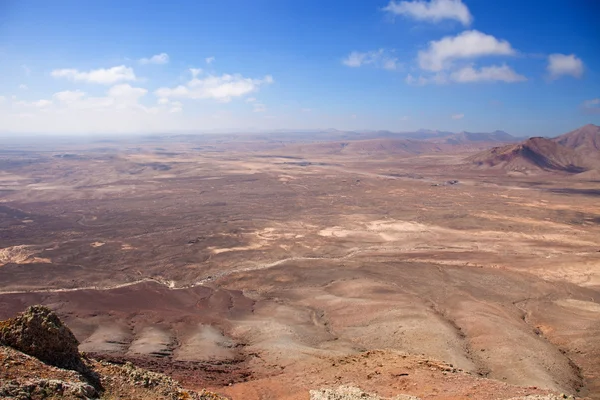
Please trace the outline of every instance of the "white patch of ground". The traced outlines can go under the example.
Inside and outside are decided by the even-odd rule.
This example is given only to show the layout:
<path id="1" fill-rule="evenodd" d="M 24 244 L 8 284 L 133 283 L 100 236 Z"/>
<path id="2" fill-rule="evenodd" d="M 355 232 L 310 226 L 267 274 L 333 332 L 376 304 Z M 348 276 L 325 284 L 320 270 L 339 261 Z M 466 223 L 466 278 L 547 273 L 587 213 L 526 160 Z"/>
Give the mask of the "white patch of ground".
<path id="1" fill-rule="evenodd" d="M 33 246 L 23 245 L 18 245 L 0 249 L 0 266 L 10 263 L 20 264 L 39 263 L 51 263 L 51 259 L 45 258 L 34 257 L 32 256 L 38 252 Z"/>
<path id="2" fill-rule="evenodd" d="M 120 325 L 107 323 L 101 325 L 86 339 L 80 344 L 79 349 L 80 351 L 91 352 L 121 352 L 125 351 L 131 339 L 131 336 L 129 331 Z"/>
<path id="3" fill-rule="evenodd" d="M 171 347 L 173 339 L 169 332 L 161 328 L 149 326 L 143 329 L 132 342 L 129 348 L 129 354 L 141 354 L 145 355 L 160 354 L 167 354 L 171 353 Z"/>
<path id="4" fill-rule="evenodd" d="M 235 354 L 234 348 L 236 344 L 232 339 L 224 335 L 216 328 L 209 325 L 199 324 L 195 332 L 180 340 L 181 344 L 174 356 L 175 360 L 190 361 L 200 361 L 223 360 L 234 358 Z"/>
<path id="5" fill-rule="evenodd" d="M 562 299 L 555 302 L 556 304 L 563 307 L 592 312 L 596 313 L 600 313 L 600 304 L 593 302 L 589 301 L 585 301 L 573 299 Z"/>

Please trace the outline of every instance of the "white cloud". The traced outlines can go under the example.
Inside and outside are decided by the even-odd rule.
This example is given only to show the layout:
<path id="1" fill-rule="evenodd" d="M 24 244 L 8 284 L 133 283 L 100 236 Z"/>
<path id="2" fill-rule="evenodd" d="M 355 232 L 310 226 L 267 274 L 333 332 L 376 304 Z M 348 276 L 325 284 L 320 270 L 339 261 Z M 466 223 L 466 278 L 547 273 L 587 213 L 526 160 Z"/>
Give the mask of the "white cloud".
<path id="1" fill-rule="evenodd" d="M 68 91 L 63 91 L 55 93 L 53 96 L 54 99 L 60 101 L 58 102 L 67 103 L 71 103 L 79 100 L 85 96 L 85 92 L 78 90 L 72 91 L 66 90 Z"/>
<path id="2" fill-rule="evenodd" d="M 253 103 L 253 112 L 263 112 L 267 111 L 267 109 L 265 105 L 260 103 Z"/>
<path id="3" fill-rule="evenodd" d="M 396 2 L 392 0 L 383 10 L 395 15 L 401 15 L 424 21 L 435 22 L 439 22 L 445 19 L 456 20 L 467 26 L 472 22 L 473 18 L 466 5 L 460 0 L 438 0 L 424 1 L 420 0 L 412 1 L 404 1 Z"/>
<path id="4" fill-rule="evenodd" d="M 406 76 L 405 82 L 409 85 L 416 85 L 421 86 L 429 84 L 436 84 L 440 85 L 449 83 L 449 81 L 446 73 L 443 72 L 439 72 L 427 77 L 421 75 L 417 78 L 410 74 Z"/>
<path id="5" fill-rule="evenodd" d="M 28 90 L 28 86 L 24 84 L 20 84 L 19 87 L 19 89 L 24 90 Z"/>
<path id="6" fill-rule="evenodd" d="M 30 69 L 27 65 L 23 65 L 21 66 L 26 76 L 30 76 L 31 72 L 31 67 Z"/>
<path id="7" fill-rule="evenodd" d="M 115 99 L 115 102 L 119 105 L 132 105 L 137 104 L 138 100 L 142 97 L 148 92 L 146 89 L 133 87 L 128 84 L 119 84 L 110 88 L 107 93 L 109 97 Z"/>
<path id="8" fill-rule="evenodd" d="M 73 81 L 103 84 L 113 84 L 122 81 L 135 81 L 136 77 L 132 68 L 123 65 L 105 69 L 98 69 L 85 72 L 74 69 L 63 69 L 53 70 L 50 74 L 55 78 L 65 78 Z"/>
<path id="9" fill-rule="evenodd" d="M 448 36 L 436 41 L 429 42 L 429 47 L 425 50 L 419 51 L 418 56 L 419 65 L 423 70 L 439 71 L 450 67 L 453 60 L 460 59 L 472 59 L 485 56 L 502 55 L 514 55 L 515 51 L 508 41 L 497 39 L 493 36 L 485 34 L 475 30 L 469 31 L 465 31 L 456 36 Z"/>
<path id="10" fill-rule="evenodd" d="M 182 103 L 178 101 L 173 101 L 175 102 L 171 102 L 170 105 L 169 113 L 173 114 L 174 113 L 178 113 L 182 112 L 183 108 L 183 104 Z"/>
<path id="11" fill-rule="evenodd" d="M 499 66 L 493 65 L 494 66 L 482 67 L 481 69 L 477 69 L 472 66 L 465 67 L 451 73 L 450 77 L 452 81 L 459 83 L 488 82 L 500 81 L 509 83 L 527 81 L 526 77 L 515 72 L 513 69 L 506 65 Z"/>
<path id="12" fill-rule="evenodd" d="M 207 57 L 205 60 L 206 63 L 209 64 L 210 64 L 215 61 L 215 57 L 211 56 L 212 57 Z"/>
<path id="13" fill-rule="evenodd" d="M 462 114 L 457 114 L 451 115 L 451 119 L 455 120 L 459 120 L 464 118 L 465 115 L 461 113 Z"/>
<path id="14" fill-rule="evenodd" d="M 190 72 L 191 72 L 193 78 L 195 78 L 199 75 L 202 74 L 203 70 L 200 68 L 190 68 Z"/>
<path id="15" fill-rule="evenodd" d="M 116 109 L 135 108 L 145 109 L 146 108 L 139 104 L 139 99 L 147 93 L 147 89 L 134 87 L 128 84 L 118 84 L 113 86 L 106 92 L 106 96 L 102 97 L 88 97 L 86 93 L 80 90 L 58 92 L 53 95 L 53 99 L 57 101 L 61 106 L 74 109 L 95 110 L 99 110 L 112 108 Z"/>
<path id="16" fill-rule="evenodd" d="M 169 61 L 169 57 L 167 53 L 161 53 L 153 56 L 149 58 L 143 58 L 139 60 L 139 63 L 144 65 L 151 64 L 167 64 Z"/>
<path id="17" fill-rule="evenodd" d="M 40 108 L 44 108 L 49 106 L 52 105 L 52 101 L 44 99 L 40 99 L 42 100 L 32 101 L 31 102 L 25 101 L 19 101 L 15 103 L 18 106 L 33 107 Z"/>
<path id="18" fill-rule="evenodd" d="M 52 101 L 43 99 L 33 102 L 33 106 L 41 108 L 49 106 L 52 104 Z"/>
<path id="19" fill-rule="evenodd" d="M 248 103 L 252 103 L 257 101 L 256 98 L 252 97 L 248 98 L 245 101 Z"/>
<path id="20" fill-rule="evenodd" d="M 600 98 L 595 98 L 590 100 L 584 101 L 584 102 L 582 106 L 584 111 L 595 114 L 600 112 Z"/>
<path id="21" fill-rule="evenodd" d="M 4 103 L 6 101 L 6 97 L 4 96 L 0 96 L 0 103 Z"/>
<path id="22" fill-rule="evenodd" d="M 164 98 L 170 98 L 174 97 L 179 98 L 202 99 L 214 99 L 223 102 L 231 101 L 232 98 L 244 96 L 258 90 L 260 86 L 270 84 L 274 82 L 273 78 L 269 74 L 261 79 L 246 78 L 239 74 L 224 74 L 220 76 L 210 75 L 202 79 L 194 78 L 185 85 L 180 85 L 174 88 L 163 87 L 155 91 L 156 96 Z"/>
<path id="23" fill-rule="evenodd" d="M 365 52 L 352 51 L 346 58 L 342 60 L 343 64 L 349 67 L 359 67 L 365 65 L 371 65 L 388 70 L 396 70 L 399 66 L 397 59 L 389 54 L 386 50 L 382 49 Z"/>
<path id="24" fill-rule="evenodd" d="M 165 98 L 159 98 L 157 101 L 158 104 L 161 105 L 165 105 L 169 103 L 169 99 Z"/>
<path id="25" fill-rule="evenodd" d="M 548 64 L 547 69 L 551 79 L 556 79 L 564 75 L 569 75 L 579 79 L 583 73 L 583 61 L 574 55 L 575 54 L 568 55 L 556 53 L 557 54 L 551 54 L 548 58 Z"/>

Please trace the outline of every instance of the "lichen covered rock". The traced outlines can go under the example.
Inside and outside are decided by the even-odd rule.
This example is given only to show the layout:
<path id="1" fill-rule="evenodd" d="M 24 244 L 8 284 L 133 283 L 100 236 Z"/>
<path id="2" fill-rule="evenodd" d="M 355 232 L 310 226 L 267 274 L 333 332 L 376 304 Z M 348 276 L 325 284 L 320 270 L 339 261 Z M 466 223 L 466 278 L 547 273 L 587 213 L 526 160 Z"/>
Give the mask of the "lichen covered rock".
<path id="1" fill-rule="evenodd" d="M 7 345 L 24 353 L 35 357 L 48 364 L 63 368 L 82 371 L 83 365 L 78 349 L 79 342 L 69 328 L 65 326 L 54 312 L 45 306 L 38 305 L 30 307 L 24 312 L 11 319 L 0 322 L 0 344 Z"/>

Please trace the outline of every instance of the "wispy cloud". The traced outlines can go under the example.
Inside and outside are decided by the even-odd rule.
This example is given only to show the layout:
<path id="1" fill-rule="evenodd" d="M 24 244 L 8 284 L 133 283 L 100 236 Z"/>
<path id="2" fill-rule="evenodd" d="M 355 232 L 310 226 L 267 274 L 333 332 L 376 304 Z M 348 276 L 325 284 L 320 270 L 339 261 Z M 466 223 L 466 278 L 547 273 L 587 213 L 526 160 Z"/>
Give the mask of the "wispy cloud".
<path id="1" fill-rule="evenodd" d="M 122 81 L 136 81 L 136 76 L 132 68 L 122 65 L 106 69 L 98 69 L 85 72 L 74 69 L 59 69 L 51 71 L 51 76 L 55 78 L 64 78 L 78 82 L 84 82 L 102 84 L 113 84 Z"/>
<path id="2" fill-rule="evenodd" d="M 470 25 L 473 19 L 472 15 L 466 5 L 460 0 L 438 0 L 424 1 L 420 0 L 414 1 L 402 1 L 398 2 L 392 0 L 383 10 L 393 15 L 400 15 L 422 21 L 432 22 L 436 23 L 446 19 L 458 21 L 466 26 Z"/>
<path id="3" fill-rule="evenodd" d="M 582 107 L 583 111 L 587 113 L 594 114 L 600 114 L 600 98 L 595 98 L 593 99 L 587 100 L 583 102 Z"/>
<path id="4" fill-rule="evenodd" d="M 67 91 L 63 91 L 55 93 L 53 96 L 53 98 L 60 102 L 65 103 L 70 103 L 75 102 L 81 99 L 86 96 L 86 93 L 80 90 L 76 90 L 72 91 L 68 90 Z"/>
<path id="5" fill-rule="evenodd" d="M 201 99 L 212 99 L 224 102 L 231 101 L 232 98 L 244 96 L 250 93 L 257 91 L 261 86 L 271 84 L 275 81 L 269 74 L 261 79 L 246 78 L 239 74 L 224 74 L 220 76 L 210 75 L 202 79 L 196 77 L 191 80 L 185 85 L 180 85 L 173 88 L 163 87 L 156 90 L 155 94 L 160 98 L 178 98 Z"/>
<path id="6" fill-rule="evenodd" d="M 496 65 L 484 67 L 477 69 L 472 66 L 468 66 L 455 71 L 450 75 L 450 79 L 455 82 L 460 83 L 489 82 L 500 81 L 510 83 L 526 81 L 526 77 L 517 73 L 511 68 L 505 64 L 497 67 Z"/>
<path id="7" fill-rule="evenodd" d="M 40 99 L 42 100 L 32 101 L 31 102 L 25 101 L 20 101 L 16 102 L 17 107 L 18 106 L 33 107 L 40 108 L 44 108 L 49 106 L 52 105 L 52 101 L 44 99 Z"/>
<path id="8" fill-rule="evenodd" d="M 203 70 L 200 68 L 190 68 L 190 73 L 191 73 L 193 78 L 195 78 L 199 75 L 203 73 Z"/>
<path id="9" fill-rule="evenodd" d="M 461 113 L 459 114 L 455 114 L 451 115 L 451 119 L 455 120 L 459 120 L 464 118 L 465 115 Z"/>
<path id="10" fill-rule="evenodd" d="M 263 112 L 267 111 L 267 109 L 265 105 L 261 103 L 253 103 L 253 112 Z"/>
<path id="11" fill-rule="evenodd" d="M 151 64 L 167 64 L 170 60 L 169 55 L 166 53 L 162 53 L 154 55 L 152 57 L 148 58 L 140 58 L 139 63 L 144 65 Z"/>
<path id="12" fill-rule="evenodd" d="M 400 66 L 396 57 L 393 57 L 389 52 L 384 49 L 364 52 L 352 51 L 347 57 L 342 60 L 343 64 L 349 67 L 360 67 L 364 65 L 371 65 L 378 68 L 382 68 L 388 70 L 396 70 Z"/>
<path id="13" fill-rule="evenodd" d="M 206 64 L 210 64 L 214 62 L 215 61 L 215 57 L 211 56 L 212 57 L 207 57 L 205 60 Z"/>

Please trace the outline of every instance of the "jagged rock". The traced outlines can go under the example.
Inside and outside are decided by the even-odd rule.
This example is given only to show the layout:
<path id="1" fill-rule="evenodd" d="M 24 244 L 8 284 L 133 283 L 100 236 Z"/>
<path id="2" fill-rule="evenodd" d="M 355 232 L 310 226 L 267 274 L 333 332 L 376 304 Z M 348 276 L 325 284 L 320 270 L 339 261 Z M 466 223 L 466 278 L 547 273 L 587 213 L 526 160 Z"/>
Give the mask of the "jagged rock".
<path id="1" fill-rule="evenodd" d="M 48 364 L 63 368 L 82 371 L 83 365 L 78 349 L 79 343 L 69 328 L 65 326 L 55 313 L 45 306 L 37 305 L 30 307 L 24 312 L 11 319 L 0 322 L 0 344 L 7 345 L 24 353 L 35 357 Z"/>
<path id="2" fill-rule="evenodd" d="M 365 392 L 359 388 L 350 386 L 340 386 L 333 389 L 328 389 L 310 390 L 310 400 L 385 400 L 387 399 L 374 394 L 372 394 Z M 419 400 L 419 398 L 408 395 L 397 395 L 389 400 Z"/>
<path id="3" fill-rule="evenodd" d="M 73 397 L 80 398 L 94 398 L 98 396 L 96 389 L 92 386 L 88 384 L 75 382 L 69 382 L 53 379 L 38 379 L 32 380 L 20 384 L 14 383 L 0 384 L 0 398 L 28 399 Z"/>

